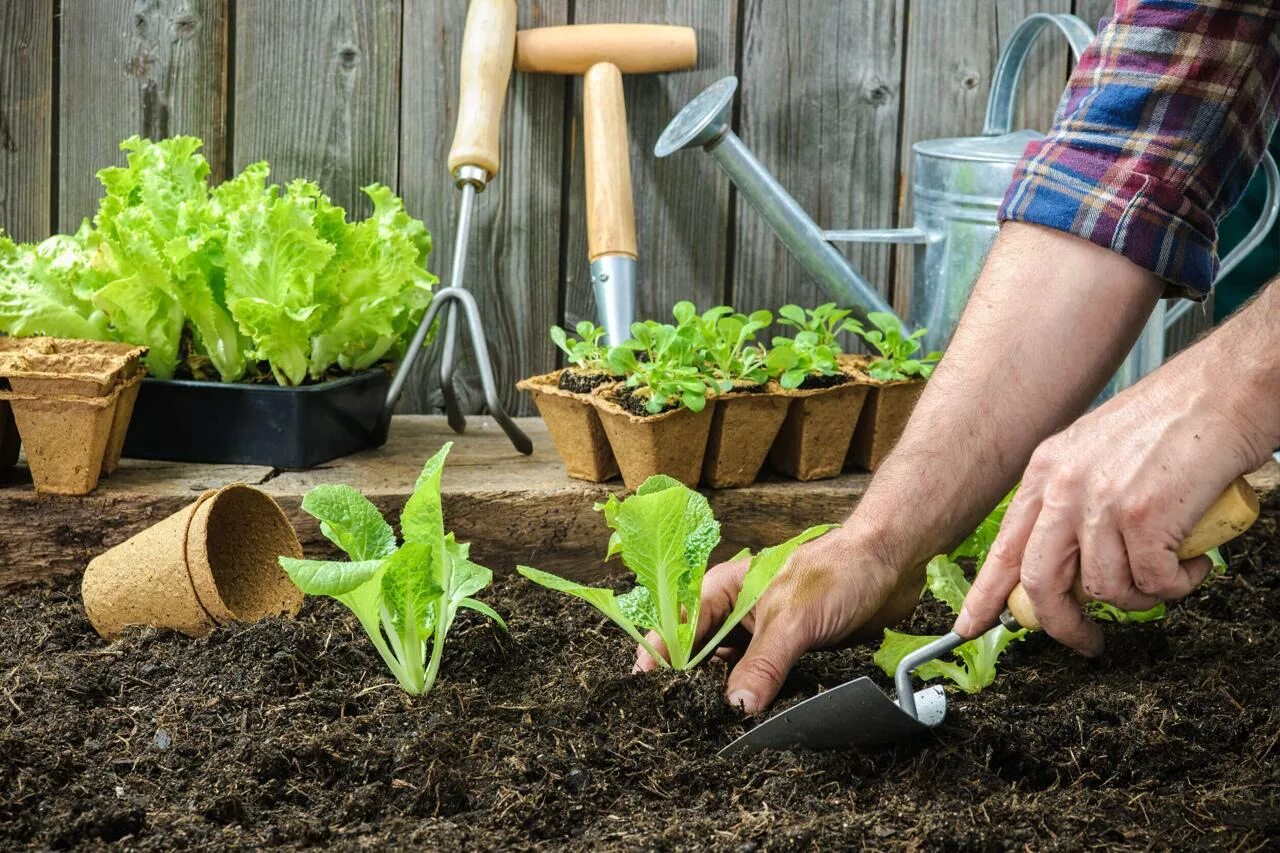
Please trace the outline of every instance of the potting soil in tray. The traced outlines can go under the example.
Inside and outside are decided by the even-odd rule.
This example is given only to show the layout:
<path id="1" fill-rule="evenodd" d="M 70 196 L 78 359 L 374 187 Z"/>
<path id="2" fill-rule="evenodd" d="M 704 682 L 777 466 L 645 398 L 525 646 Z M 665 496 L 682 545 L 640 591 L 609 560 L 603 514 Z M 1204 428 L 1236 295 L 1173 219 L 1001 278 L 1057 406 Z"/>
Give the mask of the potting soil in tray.
<path id="1" fill-rule="evenodd" d="M 587 605 L 507 577 L 485 596 L 512 623 L 509 636 L 469 611 L 461 615 L 447 650 L 440 685 L 427 697 L 412 700 L 397 688 L 350 615 L 332 600 L 309 599 L 299 618 L 221 629 L 202 640 L 139 630 L 108 646 L 93 636 L 70 586 L 15 594 L 0 611 L 0 721 L 0 848 L 102 845 L 158 850 L 204 847 L 322 846 L 327 849 L 711 849 L 732 851 L 826 849 L 1274 849 L 1280 837 L 1280 620 L 1280 572 L 1273 519 L 1265 519 L 1245 540 L 1227 548 L 1233 572 L 1174 608 L 1165 624 L 1107 627 L 1109 653 L 1087 662 L 1039 635 L 1010 648 L 995 686 L 975 697 L 954 693 L 948 721 L 934 736 L 883 755 L 765 753 L 739 763 L 714 755 L 745 726 L 721 698 L 725 668 L 713 664 L 690 674 L 631 676 L 632 644 Z M 873 669 L 870 647 L 808 655 L 791 679 L 784 703 Z M 936 603 L 923 608 L 911 628 L 940 632 L 950 621 Z"/>

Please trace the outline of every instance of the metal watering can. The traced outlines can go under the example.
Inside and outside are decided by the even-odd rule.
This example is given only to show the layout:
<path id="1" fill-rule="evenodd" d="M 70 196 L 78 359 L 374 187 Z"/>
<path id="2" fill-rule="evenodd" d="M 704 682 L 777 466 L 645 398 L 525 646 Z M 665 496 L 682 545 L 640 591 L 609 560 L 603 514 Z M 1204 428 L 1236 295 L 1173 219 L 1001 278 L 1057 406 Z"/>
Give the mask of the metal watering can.
<path id="1" fill-rule="evenodd" d="M 761 214 L 797 260 L 839 302 L 864 315 L 870 311 L 893 312 L 891 307 L 831 244 L 845 242 L 901 243 L 914 246 L 908 327 L 929 329 L 923 340 L 926 350 L 943 349 L 948 343 L 998 230 L 997 212 L 1027 144 L 1044 136 L 1032 130 L 1011 131 L 1015 100 L 1021 73 L 1035 39 L 1050 25 L 1064 33 L 1077 60 L 1094 36 L 1089 26 L 1073 15 L 1040 13 L 1024 19 L 1006 43 L 995 70 L 981 136 L 920 141 L 914 144 L 914 225 L 910 228 L 829 231 L 821 229 L 763 166 L 730 127 L 730 111 L 738 80 L 727 76 L 704 90 L 671 121 L 655 146 L 655 155 L 663 158 L 685 148 L 700 147 L 712 155 L 747 200 Z M 1166 329 L 1192 307 L 1186 300 L 1170 311 L 1161 300 L 1132 351 L 1102 396 L 1110 396 L 1156 368 L 1164 359 Z M 1269 154 L 1261 161 L 1268 183 L 1264 216 L 1220 265 L 1219 276 L 1228 272 L 1262 241 L 1275 221 L 1280 203 L 1280 174 Z"/>

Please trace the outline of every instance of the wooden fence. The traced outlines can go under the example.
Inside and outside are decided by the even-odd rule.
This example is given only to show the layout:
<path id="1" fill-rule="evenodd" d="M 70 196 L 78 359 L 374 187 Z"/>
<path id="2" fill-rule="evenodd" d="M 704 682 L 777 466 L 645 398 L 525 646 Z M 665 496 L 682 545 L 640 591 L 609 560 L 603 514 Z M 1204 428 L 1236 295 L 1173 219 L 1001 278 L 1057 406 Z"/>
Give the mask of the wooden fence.
<path id="1" fill-rule="evenodd" d="M 456 197 L 445 163 L 454 120 L 465 0 L 0 0 L 0 226 L 24 241 L 75 228 L 97 205 L 96 169 L 122 161 L 117 142 L 130 135 L 200 135 L 216 179 L 266 157 L 278 179 L 313 177 L 339 202 L 360 213 L 364 207 L 358 187 L 375 180 L 394 185 L 437 237 L 432 268 L 442 274 L 450 265 Z M 657 161 L 650 155 L 657 135 L 678 109 L 707 84 L 732 73 L 743 81 L 733 123 L 742 138 L 824 227 L 890 227 L 908 222 L 909 146 L 922 138 L 977 134 L 1001 40 L 1029 12 L 1075 12 L 1092 24 L 1110 12 L 1103 0 L 519 0 L 521 27 L 620 21 L 687 24 L 697 28 L 701 55 L 697 71 L 628 78 L 626 85 L 641 257 L 639 302 L 644 316 L 665 315 L 676 299 L 774 308 L 785 301 L 818 302 L 823 296 L 704 154 L 688 153 Z M 584 233 L 580 79 L 515 75 L 505 119 L 502 174 L 477 203 L 467 283 L 483 306 L 504 401 L 521 412 L 529 410 L 512 385 L 518 377 L 555 366 L 547 326 L 594 316 Z M 1048 36 L 1037 50 L 1025 80 L 1019 125 L 1047 129 L 1070 64 L 1063 40 Z M 893 299 L 904 289 L 891 247 L 861 246 L 849 250 L 854 264 Z M 439 400 L 432 361 L 411 384 L 405 410 L 433 411 Z M 469 358 L 460 373 L 468 409 L 480 406 Z"/>

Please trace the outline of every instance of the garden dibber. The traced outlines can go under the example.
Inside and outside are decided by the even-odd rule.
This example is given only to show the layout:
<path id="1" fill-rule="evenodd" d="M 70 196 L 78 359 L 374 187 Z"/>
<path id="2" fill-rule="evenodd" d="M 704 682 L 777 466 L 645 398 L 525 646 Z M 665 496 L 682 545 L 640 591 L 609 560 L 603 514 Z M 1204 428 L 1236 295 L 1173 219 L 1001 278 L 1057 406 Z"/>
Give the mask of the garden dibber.
<path id="1" fill-rule="evenodd" d="M 944 688 L 936 685 L 917 692 L 912 686 L 911 673 L 918 667 L 947 654 L 970 639 L 952 631 L 903 658 L 895 672 L 896 703 L 865 675 L 826 691 L 771 717 L 719 751 L 721 756 L 736 756 L 768 749 L 806 748 L 816 750 L 846 748 L 872 750 L 888 747 L 928 732 L 942 723 L 947 708 Z M 1183 561 L 1202 555 L 1246 532 L 1258 518 L 1261 509 L 1256 493 L 1243 477 L 1236 478 L 1214 502 L 1184 541 L 1176 556 Z M 1038 630 L 1041 626 L 1021 583 L 1010 594 L 1000 620 L 1009 630 Z M 1074 594 L 1082 604 L 1088 599 L 1077 581 Z"/>

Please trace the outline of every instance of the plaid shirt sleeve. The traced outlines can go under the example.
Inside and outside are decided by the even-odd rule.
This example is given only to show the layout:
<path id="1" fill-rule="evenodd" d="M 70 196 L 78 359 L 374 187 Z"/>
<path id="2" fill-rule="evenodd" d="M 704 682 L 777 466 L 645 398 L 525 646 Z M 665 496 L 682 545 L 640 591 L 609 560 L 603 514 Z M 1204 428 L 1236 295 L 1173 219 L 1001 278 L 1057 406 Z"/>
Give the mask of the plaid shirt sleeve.
<path id="1" fill-rule="evenodd" d="M 1171 283 L 1172 294 L 1204 298 L 1217 273 L 1217 224 L 1239 199 L 1264 152 L 1280 108 L 1280 2 L 1218 0 L 1121 0 L 1116 12 L 1078 62 L 1059 105 L 1053 129 L 1043 140 L 1029 144 L 999 213 L 1001 219 L 1035 223 L 1080 236 L 1119 253 Z"/>

